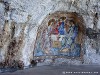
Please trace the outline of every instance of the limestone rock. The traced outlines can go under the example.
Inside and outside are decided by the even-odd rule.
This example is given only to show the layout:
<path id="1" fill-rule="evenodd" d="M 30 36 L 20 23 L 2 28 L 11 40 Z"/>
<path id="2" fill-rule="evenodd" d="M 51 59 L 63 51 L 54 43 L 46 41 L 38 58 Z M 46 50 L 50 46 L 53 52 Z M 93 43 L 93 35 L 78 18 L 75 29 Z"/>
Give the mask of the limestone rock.
<path id="1" fill-rule="evenodd" d="M 81 15 L 82 16 L 84 20 L 84 24 L 86 28 L 90 28 L 94 30 L 98 33 L 100 33 L 100 0 L 0 0 L 0 62 L 9 61 L 10 64 L 10 60 L 7 60 L 13 58 L 12 62 L 14 60 L 18 61 L 17 60 L 23 61 L 25 67 L 30 65 L 30 60 L 34 59 L 33 58 L 34 45 L 36 38 L 37 34 L 37 30 L 41 23 L 42 23 L 43 19 L 45 19 L 46 15 L 51 14 L 57 11 L 74 12 Z M 93 47 L 91 46 L 93 45 L 88 45 L 92 42 L 86 42 L 92 40 L 90 39 L 88 40 L 86 37 L 88 36 L 85 36 L 84 51 L 87 52 L 83 54 L 86 55 L 87 55 L 89 51 L 91 54 L 91 56 L 91 59 L 88 60 L 87 58 L 90 58 L 90 57 L 90 56 L 88 56 L 84 57 L 84 61 L 88 62 L 92 61 L 93 62 L 100 63 L 100 58 L 99 60 L 100 54 L 99 55 L 100 49 L 100 44 L 99 40 L 100 34 L 98 34 L 98 36 L 96 40 L 94 38 L 93 41 L 96 41 L 92 43 L 95 44 L 95 42 L 97 42 L 97 46 L 93 49 L 90 50 L 89 46 Z M 75 64 L 76 63 L 80 64 L 81 63 L 75 60 Z M 93 51 L 93 52 L 97 51 L 97 53 L 91 53 Z M 92 58 L 99 58 L 97 60 Z M 8 58 L 8 59 L 6 58 L 7 56 Z M 74 63 L 73 61 L 72 63 Z M 68 61 L 69 63 L 69 60 Z"/>

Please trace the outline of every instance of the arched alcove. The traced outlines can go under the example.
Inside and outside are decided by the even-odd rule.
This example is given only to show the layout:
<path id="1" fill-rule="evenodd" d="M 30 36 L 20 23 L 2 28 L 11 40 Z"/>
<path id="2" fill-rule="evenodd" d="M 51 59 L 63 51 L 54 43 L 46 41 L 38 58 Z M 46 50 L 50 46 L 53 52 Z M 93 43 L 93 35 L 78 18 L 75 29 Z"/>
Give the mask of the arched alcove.
<path id="1" fill-rule="evenodd" d="M 84 38 L 85 30 L 84 22 L 82 16 L 77 13 L 73 12 L 67 12 L 57 11 L 57 12 L 47 15 L 46 17 L 41 24 L 38 29 L 37 34 L 37 35 L 34 48 L 34 60 L 41 59 L 52 58 L 50 59 L 60 58 L 64 58 L 62 57 L 69 58 L 73 58 L 77 59 L 78 57 L 78 59 L 83 58 L 83 52 L 82 48 L 84 41 L 83 43 Z"/>

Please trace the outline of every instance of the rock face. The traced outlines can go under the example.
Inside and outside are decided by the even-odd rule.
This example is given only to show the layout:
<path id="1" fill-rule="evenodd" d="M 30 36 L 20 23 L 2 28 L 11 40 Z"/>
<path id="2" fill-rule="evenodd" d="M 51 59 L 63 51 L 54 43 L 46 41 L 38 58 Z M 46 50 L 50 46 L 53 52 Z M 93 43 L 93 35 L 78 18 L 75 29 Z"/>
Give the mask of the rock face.
<path id="1" fill-rule="evenodd" d="M 40 26 L 42 22 L 48 14 L 51 14 L 57 11 L 72 12 L 74 12 L 82 16 L 84 20 L 84 22 L 83 22 L 86 28 L 86 32 L 84 46 L 82 47 L 84 52 L 83 59 L 84 60 L 83 64 L 99 64 L 100 66 L 100 0 L 0 0 L 0 61 L 1 63 L 5 63 L 7 64 L 3 66 L 8 66 L 13 64 L 14 61 L 19 61 L 23 62 L 24 66 L 29 66 L 30 64 L 30 62 L 33 58 L 34 45 L 36 38 L 37 34 L 37 30 L 39 26 Z M 76 64 L 79 61 L 75 61 Z M 70 60 L 68 61 L 73 61 L 71 60 Z"/>

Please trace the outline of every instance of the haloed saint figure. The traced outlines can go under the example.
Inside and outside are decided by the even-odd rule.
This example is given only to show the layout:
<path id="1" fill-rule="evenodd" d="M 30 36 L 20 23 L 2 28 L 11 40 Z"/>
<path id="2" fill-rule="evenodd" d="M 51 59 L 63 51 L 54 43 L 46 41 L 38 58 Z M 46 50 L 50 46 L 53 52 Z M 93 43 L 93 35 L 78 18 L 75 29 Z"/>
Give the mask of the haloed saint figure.
<path id="1" fill-rule="evenodd" d="M 39 32 L 38 31 L 37 39 L 35 45 L 34 56 L 56 56 L 54 55 L 59 56 L 63 56 L 74 57 L 78 57 L 80 56 L 81 46 L 80 44 L 76 42 L 77 37 L 79 32 L 78 26 L 75 22 L 73 18 L 61 17 L 57 19 L 51 19 L 48 21 L 48 25 L 47 28 L 44 29 Z"/>

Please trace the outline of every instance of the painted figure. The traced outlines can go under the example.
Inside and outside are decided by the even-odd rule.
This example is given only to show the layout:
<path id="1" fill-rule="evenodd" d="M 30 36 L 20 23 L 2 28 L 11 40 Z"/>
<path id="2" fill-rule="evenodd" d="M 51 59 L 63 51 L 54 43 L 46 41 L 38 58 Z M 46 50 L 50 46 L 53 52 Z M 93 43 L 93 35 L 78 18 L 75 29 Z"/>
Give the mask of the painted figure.
<path id="1" fill-rule="evenodd" d="M 36 44 L 35 52 L 35 56 L 39 56 L 44 55 L 42 56 L 49 55 L 59 55 L 74 56 L 80 56 L 81 45 L 75 42 L 76 39 L 78 35 L 79 30 L 78 32 L 78 25 L 76 25 L 73 19 L 68 20 L 66 21 L 65 17 L 61 17 L 61 18 L 57 20 L 55 19 L 53 19 L 49 20 L 48 24 L 48 28 L 43 30 L 44 31 L 40 32 L 41 35 L 37 37 Z"/>
<path id="2" fill-rule="evenodd" d="M 67 22 L 68 27 L 69 26 L 68 30 L 66 30 L 66 45 L 68 45 L 69 49 L 71 47 L 72 43 L 76 42 L 75 41 L 76 36 L 77 38 L 78 32 L 78 27 L 75 25 L 73 20 L 71 20 Z"/>

